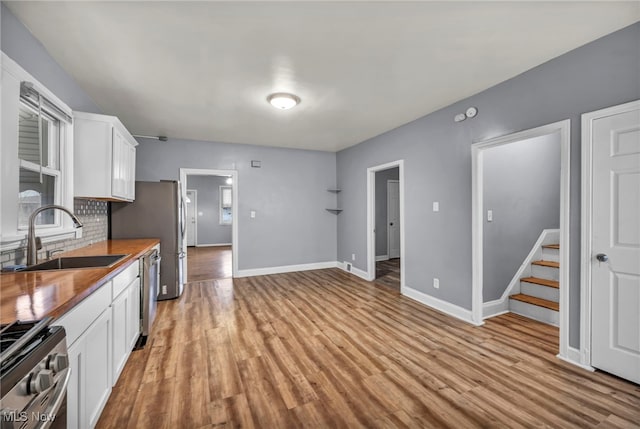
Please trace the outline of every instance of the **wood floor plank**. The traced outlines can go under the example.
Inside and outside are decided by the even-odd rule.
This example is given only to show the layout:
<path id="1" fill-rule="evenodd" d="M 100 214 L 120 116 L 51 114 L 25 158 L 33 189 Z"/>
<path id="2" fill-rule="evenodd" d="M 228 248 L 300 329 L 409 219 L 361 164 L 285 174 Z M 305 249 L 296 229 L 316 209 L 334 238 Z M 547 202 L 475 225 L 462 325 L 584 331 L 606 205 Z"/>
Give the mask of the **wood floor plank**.
<path id="1" fill-rule="evenodd" d="M 147 347 L 132 353 L 98 423 L 98 428 L 392 428 L 528 428 L 532 427 L 583 428 L 639 428 L 640 416 L 640 386 L 601 372 L 592 373 L 557 359 L 558 329 L 510 313 L 487 320 L 482 327 L 471 326 L 402 296 L 387 286 L 370 283 L 337 269 L 322 270 L 238 279 L 206 279 L 207 274 L 225 269 L 210 267 L 201 259 L 202 273 L 189 269 L 197 280 L 187 284 L 182 298 L 158 303 L 158 315 Z"/>

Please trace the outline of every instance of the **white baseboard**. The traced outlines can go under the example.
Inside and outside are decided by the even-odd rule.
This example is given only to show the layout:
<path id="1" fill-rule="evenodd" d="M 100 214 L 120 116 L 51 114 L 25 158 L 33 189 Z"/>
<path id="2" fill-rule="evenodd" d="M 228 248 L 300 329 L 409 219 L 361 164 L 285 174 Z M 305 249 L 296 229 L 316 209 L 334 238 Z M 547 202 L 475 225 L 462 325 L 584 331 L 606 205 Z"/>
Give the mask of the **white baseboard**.
<path id="1" fill-rule="evenodd" d="M 401 291 L 402 295 L 406 296 L 427 306 L 451 316 L 476 326 L 480 326 L 484 323 L 477 323 L 473 321 L 472 315 L 472 311 L 439 299 L 412 288 L 406 286 L 402 286 Z"/>
<path id="2" fill-rule="evenodd" d="M 339 262 L 336 263 L 336 266 L 344 271 L 348 272 L 357 276 L 367 281 L 369 281 L 368 274 L 366 271 L 361 270 L 357 268 L 352 265 L 350 270 L 349 272 L 346 268 L 347 263 L 346 261 L 341 263 Z"/>
<path id="3" fill-rule="evenodd" d="M 584 365 L 586 364 L 581 363 L 581 355 L 580 350 L 572 347 L 568 347 L 566 356 L 559 354 L 556 357 L 564 361 L 574 365 L 591 372 L 595 372 L 595 368 L 589 365 Z"/>
<path id="4" fill-rule="evenodd" d="M 254 276 L 275 274 L 302 271 L 332 268 L 335 268 L 339 265 L 334 261 L 324 262 L 316 263 L 293 265 L 252 269 L 238 270 L 236 277 L 250 277 Z"/>
<path id="5" fill-rule="evenodd" d="M 500 299 L 483 303 L 483 307 L 482 318 L 485 319 L 497 316 L 509 312 L 509 304 L 508 299 L 504 301 L 501 297 Z"/>
<path id="6" fill-rule="evenodd" d="M 379 255 L 381 256 L 376 256 L 376 262 L 382 261 L 386 261 L 389 260 L 389 256 L 387 255 Z"/>
<path id="7" fill-rule="evenodd" d="M 228 246 L 232 246 L 232 243 L 221 243 L 219 244 L 198 244 L 194 247 L 217 247 Z"/>

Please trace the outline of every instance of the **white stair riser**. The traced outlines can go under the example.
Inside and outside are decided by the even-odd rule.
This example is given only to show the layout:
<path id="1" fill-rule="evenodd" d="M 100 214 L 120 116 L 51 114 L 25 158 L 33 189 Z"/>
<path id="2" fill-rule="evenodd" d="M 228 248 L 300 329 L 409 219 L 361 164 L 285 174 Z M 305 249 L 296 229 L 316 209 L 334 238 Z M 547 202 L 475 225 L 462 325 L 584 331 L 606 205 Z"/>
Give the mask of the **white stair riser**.
<path id="1" fill-rule="evenodd" d="M 543 260 L 559 262 L 559 249 L 547 248 L 542 247 L 542 258 Z"/>
<path id="2" fill-rule="evenodd" d="M 554 288 L 522 281 L 520 283 L 521 289 L 520 293 L 531 296 L 555 302 L 559 302 L 559 289 Z"/>
<path id="3" fill-rule="evenodd" d="M 519 301 L 510 298 L 509 307 L 510 311 L 517 314 L 545 323 L 555 326 L 559 326 L 559 312 L 527 303 Z"/>
<path id="4" fill-rule="evenodd" d="M 548 267 L 536 265 L 531 265 L 532 272 L 532 276 L 544 279 L 555 280 L 559 280 L 559 268 Z"/>

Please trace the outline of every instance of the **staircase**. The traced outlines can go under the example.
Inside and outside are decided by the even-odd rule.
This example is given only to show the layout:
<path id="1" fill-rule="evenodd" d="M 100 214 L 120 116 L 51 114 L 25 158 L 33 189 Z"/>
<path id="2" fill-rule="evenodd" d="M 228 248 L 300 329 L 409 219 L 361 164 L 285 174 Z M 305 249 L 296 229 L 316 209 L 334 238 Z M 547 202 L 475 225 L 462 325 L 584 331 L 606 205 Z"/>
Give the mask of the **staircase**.
<path id="1" fill-rule="evenodd" d="M 542 259 L 530 262 L 530 276 L 520 278 L 520 292 L 509 296 L 509 311 L 555 326 L 559 326 L 559 244 L 547 244 L 542 246 Z"/>

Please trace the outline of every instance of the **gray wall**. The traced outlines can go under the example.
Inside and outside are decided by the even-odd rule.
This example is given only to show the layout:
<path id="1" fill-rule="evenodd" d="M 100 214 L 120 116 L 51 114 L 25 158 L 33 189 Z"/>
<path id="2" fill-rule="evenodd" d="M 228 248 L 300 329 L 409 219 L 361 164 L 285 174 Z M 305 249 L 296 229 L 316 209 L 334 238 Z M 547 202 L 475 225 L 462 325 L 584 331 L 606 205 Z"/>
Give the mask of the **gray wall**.
<path id="1" fill-rule="evenodd" d="M 387 229 L 387 180 L 399 180 L 399 168 L 396 167 L 391 169 L 376 172 L 375 181 L 375 215 L 376 245 L 376 256 L 380 256 L 387 255 L 388 250 L 387 245 L 388 238 Z"/>
<path id="2" fill-rule="evenodd" d="M 336 205 L 336 196 L 326 190 L 336 186 L 336 153 L 273 148 L 257 146 L 171 139 L 166 142 L 144 139 L 139 139 L 140 144 L 137 148 L 137 180 L 179 179 L 179 168 L 226 169 L 236 169 L 238 173 L 238 239 L 237 245 L 239 269 L 248 269 L 332 261 L 336 261 L 336 230 L 337 216 L 324 210 Z M 262 168 L 250 168 L 251 160 L 261 160 Z M 255 219 L 250 218 L 251 209 L 258 213 Z"/>
<path id="3" fill-rule="evenodd" d="M 197 245 L 222 244 L 228 244 L 232 242 L 232 225 L 220 225 L 219 190 L 219 186 L 226 186 L 226 177 L 218 176 L 206 176 L 190 175 L 187 179 L 187 189 L 197 191 Z"/>
<path id="4" fill-rule="evenodd" d="M 355 146 L 339 152 L 337 156 L 338 186 L 343 190 L 340 195 L 343 211 L 338 220 L 338 260 L 349 260 L 352 253 L 356 254 L 355 266 L 366 271 L 366 168 L 400 159 L 405 159 L 405 261 L 407 286 L 467 309 L 471 309 L 472 260 L 471 255 L 471 143 L 567 119 L 571 119 L 571 179 L 570 330 L 570 345 L 579 346 L 580 171 L 580 114 L 640 98 L 640 48 L 640 22 L 570 52 L 476 95 Z M 453 116 L 475 105 L 479 110 L 478 117 L 454 124 Z M 440 201 L 440 212 L 431 212 L 432 201 Z M 434 289 L 431 285 L 434 277 L 440 278 L 440 289 Z"/>
<path id="5" fill-rule="evenodd" d="M 483 296 L 485 302 L 500 298 L 543 230 L 559 228 L 560 208 L 560 141 L 559 134 L 554 134 L 487 149 L 483 154 L 483 196 L 484 216 L 483 239 Z M 493 222 L 487 222 L 487 210 L 493 210 Z"/>
<path id="6" fill-rule="evenodd" d="M 44 47 L 12 13 L 3 3 L 0 10 L 1 17 L 0 44 L 2 51 L 26 70 L 51 91 L 74 110 L 96 113 L 104 113 L 77 83 L 50 55 Z"/>
<path id="7" fill-rule="evenodd" d="M 70 107 L 75 110 L 81 110 L 96 113 L 102 113 L 99 108 L 69 74 L 64 71 L 39 42 L 10 11 L 3 3 L 0 7 L 0 46 L 1 50 L 37 79 Z M 47 251 L 56 249 L 70 250 L 84 246 L 107 239 L 107 227 L 108 219 L 106 202 L 82 200 L 75 199 L 74 204 L 74 210 L 84 225 L 82 238 L 65 240 L 50 243 L 45 245 L 38 255 L 40 259 L 44 258 Z M 5 266 L 25 262 L 24 250 L 4 251 L 0 256 L 0 265 Z"/>

